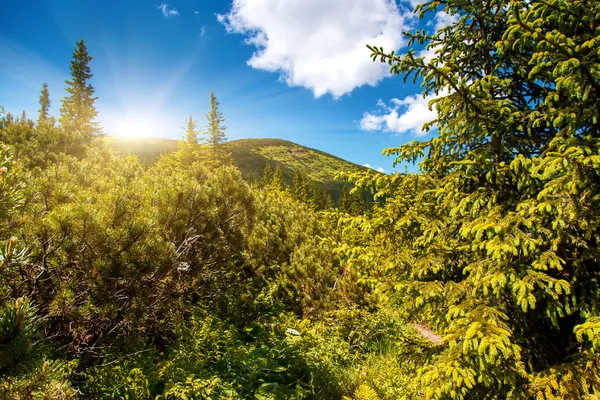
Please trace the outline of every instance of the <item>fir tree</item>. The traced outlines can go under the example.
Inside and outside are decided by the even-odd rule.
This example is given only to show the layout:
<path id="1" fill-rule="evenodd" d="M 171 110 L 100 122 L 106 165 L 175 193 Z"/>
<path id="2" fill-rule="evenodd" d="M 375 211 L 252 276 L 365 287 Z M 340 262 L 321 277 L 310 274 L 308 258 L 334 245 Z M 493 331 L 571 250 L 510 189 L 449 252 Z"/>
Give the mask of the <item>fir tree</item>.
<path id="1" fill-rule="evenodd" d="M 340 193 L 339 205 L 338 207 L 340 211 L 346 213 L 350 213 L 350 196 L 349 191 L 346 184 L 344 184 L 342 188 L 341 195 Z"/>
<path id="2" fill-rule="evenodd" d="M 10 125 L 14 123 L 15 122 L 14 119 L 15 119 L 13 114 L 10 112 L 8 112 L 5 117 L 5 125 Z"/>
<path id="3" fill-rule="evenodd" d="M 71 75 L 71 80 L 65 81 L 67 85 L 66 90 L 69 94 L 62 101 L 60 120 L 61 125 L 66 129 L 73 132 L 78 131 L 84 138 L 88 138 L 100 132 L 98 125 L 94 120 L 97 114 L 94 104 L 97 98 L 93 97 L 94 93 L 94 87 L 87 82 L 93 75 L 89 66 L 92 57 L 88 54 L 87 49 L 83 40 L 79 40 L 76 45 L 70 67 Z"/>
<path id="4" fill-rule="evenodd" d="M 224 153 L 223 144 L 227 139 L 225 132 L 226 128 L 223 124 L 225 120 L 223 114 L 219 110 L 219 102 L 213 92 L 211 90 L 210 95 L 211 110 L 206 114 L 207 124 L 204 133 L 206 136 L 207 143 L 212 147 L 213 162 L 218 163 L 224 158 Z"/>
<path id="5" fill-rule="evenodd" d="M 193 118 L 191 114 L 185 121 L 185 125 L 182 128 L 185 133 L 182 141 L 178 142 L 179 151 L 178 154 L 180 160 L 184 165 L 188 165 L 194 162 L 205 159 L 205 156 L 199 143 L 199 131 L 197 128 L 197 123 Z"/>
<path id="6" fill-rule="evenodd" d="M 47 121 L 49 117 L 49 110 L 51 103 L 51 99 L 50 101 L 48 86 L 46 82 L 44 82 L 42 88 L 38 102 L 40 106 L 38 119 L 37 124 L 42 123 Z"/>
<path id="7" fill-rule="evenodd" d="M 268 185 L 272 182 L 273 176 L 272 168 L 271 167 L 269 162 L 266 162 L 263 172 L 262 178 L 261 181 L 264 186 Z"/>
<path id="8" fill-rule="evenodd" d="M 409 320 L 418 320 L 439 332 L 441 336 L 417 375 L 423 391 L 408 398 L 451 399 L 520 398 L 555 399 L 596 398 L 600 393 L 600 344 L 598 238 L 600 222 L 600 84 L 597 66 L 600 62 L 600 3 L 596 1 L 517 1 L 451 0 L 425 2 L 415 10 L 422 17 L 442 11 L 451 16 L 451 23 L 434 34 L 422 30 L 409 34 L 410 43 L 425 45 L 434 54 L 432 58 L 421 57 L 413 49 L 401 56 L 371 45 L 372 58 L 391 64 L 391 72 L 423 80 L 424 96 L 431 96 L 430 107 L 437 110 L 437 119 L 425 125 L 426 129 L 436 123 L 438 134 L 431 139 L 384 151 L 398 157 L 397 162 L 420 160 L 421 173 L 374 178 L 371 182 L 387 200 L 385 206 L 375 211 L 372 219 L 358 218 L 351 221 L 363 235 L 371 235 L 365 247 L 340 248 L 350 264 L 361 265 L 365 281 L 380 281 L 379 289 Z"/>
<path id="9" fill-rule="evenodd" d="M 316 210 L 323 210 L 327 209 L 331 207 L 333 203 L 332 199 L 329 193 L 320 185 L 313 181 L 312 188 L 312 197 L 314 204 Z"/>
<path id="10" fill-rule="evenodd" d="M 293 180 L 292 189 L 292 193 L 296 199 L 305 202 L 309 202 L 310 198 L 309 191 L 309 187 L 308 180 L 305 173 L 297 168 Z"/>
<path id="11" fill-rule="evenodd" d="M 184 137 L 185 142 L 191 145 L 199 144 L 199 132 L 197 128 L 197 122 L 193 118 L 191 114 L 187 120 L 186 118 L 186 124 L 183 128 L 185 132 L 185 139 Z"/>
<path id="12" fill-rule="evenodd" d="M 278 190 L 285 190 L 286 187 L 284 177 L 281 169 L 279 165 L 276 168 L 275 172 L 273 175 L 271 182 L 271 186 Z"/>

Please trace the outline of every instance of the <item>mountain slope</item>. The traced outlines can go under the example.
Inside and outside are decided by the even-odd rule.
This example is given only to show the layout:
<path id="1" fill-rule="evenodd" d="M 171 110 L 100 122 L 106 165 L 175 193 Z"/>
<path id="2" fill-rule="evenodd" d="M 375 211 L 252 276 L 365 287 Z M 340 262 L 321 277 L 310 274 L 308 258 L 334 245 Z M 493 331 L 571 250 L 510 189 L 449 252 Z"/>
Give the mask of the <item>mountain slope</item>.
<path id="1" fill-rule="evenodd" d="M 310 180 L 322 185 L 331 195 L 335 202 L 339 198 L 344 182 L 334 179 L 337 173 L 344 171 L 365 169 L 366 168 L 324 152 L 281 139 L 242 139 L 226 143 L 234 164 L 239 168 L 246 179 L 252 181 L 259 180 L 268 161 L 274 171 L 277 166 L 281 168 L 285 180 L 288 185 L 292 184 L 294 174 L 297 169 L 303 170 Z M 126 154 L 130 153 L 136 155 L 144 162 L 152 162 L 161 154 L 167 154 L 177 150 L 177 140 L 157 138 L 135 138 L 107 137 L 108 142 L 115 151 Z"/>
<path id="2" fill-rule="evenodd" d="M 126 154 L 133 154 L 139 157 L 144 162 L 151 162 L 157 159 L 162 154 L 167 154 L 178 150 L 177 140 L 150 137 L 152 138 L 134 138 L 113 136 L 109 136 L 105 138 L 115 152 Z"/>

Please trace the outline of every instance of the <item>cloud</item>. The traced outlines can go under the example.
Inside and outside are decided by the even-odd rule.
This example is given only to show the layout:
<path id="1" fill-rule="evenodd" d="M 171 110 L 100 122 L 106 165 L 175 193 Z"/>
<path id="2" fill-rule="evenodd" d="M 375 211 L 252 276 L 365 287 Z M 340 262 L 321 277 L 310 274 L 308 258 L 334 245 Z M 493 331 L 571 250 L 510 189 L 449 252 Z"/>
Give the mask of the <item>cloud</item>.
<path id="1" fill-rule="evenodd" d="M 232 7 L 227 14 L 216 16 L 228 32 L 241 34 L 246 37 L 246 43 L 257 48 L 247 63 L 254 68 L 280 73 L 280 79 L 290 86 L 301 86 L 312 90 L 316 98 L 330 93 L 334 98 L 338 98 L 361 86 L 368 85 L 373 86 L 389 75 L 389 65 L 371 62 L 366 44 L 381 46 L 388 51 L 401 49 L 406 43 L 401 31 L 409 28 L 414 16 L 405 6 L 398 6 L 395 0 L 286 0 L 233 0 Z"/>
<path id="2" fill-rule="evenodd" d="M 408 1 L 413 8 L 420 4 L 424 4 L 426 2 L 430 0 L 408 0 Z"/>
<path id="3" fill-rule="evenodd" d="M 376 169 L 371 166 L 371 165 L 367 163 L 368 164 L 363 164 L 363 166 L 377 171 L 383 173 L 385 172 L 384 168 L 380 167 L 376 168 Z"/>
<path id="4" fill-rule="evenodd" d="M 179 15 L 179 13 L 177 10 L 173 8 L 169 8 L 169 5 L 165 3 L 162 3 L 158 8 L 162 13 L 165 18 L 168 18 Z"/>
<path id="5" fill-rule="evenodd" d="M 206 34 L 207 31 L 205 26 L 202 26 L 200 32 L 200 38 L 203 38 Z"/>
<path id="6" fill-rule="evenodd" d="M 458 15 L 451 15 L 443 11 L 438 11 L 440 12 L 437 12 L 434 19 L 435 21 L 435 27 L 434 27 L 436 31 L 445 27 L 453 24 L 457 22 L 458 20 Z"/>
<path id="7" fill-rule="evenodd" d="M 392 105 L 388 106 L 381 100 L 378 101 L 378 107 L 383 111 L 376 114 L 365 112 L 360 122 L 360 128 L 367 131 L 374 131 L 381 130 L 398 134 L 407 133 L 411 133 L 417 136 L 423 136 L 427 134 L 422 128 L 425 123 L 435 120 L 438 112 L 434 109 L 430 110 L 428 104 L 430 100 L 448 95 L 448 91 L 442 91 L 436 96 L 431 96 L 424 98 L 420 95 L 408 96 L 401 100 L 395 98 L 391 100 Z M 454 15 L 450 15 L 443 11 L 438 11 L 435 16 L 434 21 L 436 31 L 452 24 L 458 20 L 458 16 Z M 435 52 L 438 50 L 438 46 L 432 46 L 428 49 L 424 49 L 419 52 L 418 56 L 424 56 L 426 63 L 430 62 L 435 56 Z M 411 0 L 411 3 L 420 4 L 422 0 Z"/>
<path id="8" fill-rule="evenodd" d="M 420 95 L 408 96 L 401 100 L 395 98 L 391 100 L 392 105 L 388 106 L 380 100 L 377 104 L 383 112 L 376 114 L 365 112 L 360 123 L 360 128 L 367 131 L 375 131 L 380 130 L 399 134 L 406 133 L 411 133 L 417 136 L 424 136 L 428 132 L 421 130 L 424 124 L 437 118 L 437 112 L 434 107 L 431 111 L 428 106 L 429 101 L 435 98 L 444 96 L 448 94 L 447 92 L 441 92 L 436 96 L 432 96 L 424 98 Z"/>
<path id="9" fill-rule="evenodd" d="M 438 50 L 438 46 L 431 46 L 431 47 L 423 49 L 417 53 L 417 57 L 424 57 L 424 63 L 428 63 L 436 56 L 435 52 Z"/>
<path id="10" fill-rule="evenodd" d="M 195 10 L 194 9 L 194 14 L 197 15 L 199 14 L 199 11 Z"/>

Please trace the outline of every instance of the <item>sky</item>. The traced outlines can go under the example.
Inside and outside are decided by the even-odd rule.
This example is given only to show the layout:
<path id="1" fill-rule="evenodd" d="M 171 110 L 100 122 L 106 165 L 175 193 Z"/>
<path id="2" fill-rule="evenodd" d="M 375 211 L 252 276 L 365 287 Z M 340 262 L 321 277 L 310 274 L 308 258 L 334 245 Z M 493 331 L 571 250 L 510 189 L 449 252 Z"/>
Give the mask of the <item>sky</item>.
<path id="1" fill-rule="evenodd" d="M 191 114 L 201 127 L 206 124 L 205 114 L 210 110 L 209 92 L 214 91 L 226 120 L 228 140 L 247 138 L 281 138 L 324 151 L 358 164 L 388 173 L 393 171 L 393 159 L 380 155 L 383 148 L 396 147 L 413 140 L 428 140 L 436 131 L 422 132 L 423 123 L 435 118 L 435 112 L 427 108 L 428 99 L 423 99 L 419 85 L 390 74 L 388 65 L 371 61 L 366 44 L 381 46 L 387 51 L 405 52 L 409 49 L 402 31 L 422 28 L 433 30 L 452 22 L 454 18 L 442 12 L 420 21 L 411 11 L 420 0 L 171 0 L 167 3 L 152 0 L 3 0 L 0 16 L 0 105 L 15 115 L 25 110 L 32 119 L 37 116 L 39 92 L 44 81 L 48 83 L 52 102 L 51 114 L 58 116 L 76 40 L 84 39 L 89 53 L 93 58 L 90 64 L 99 122 L 107 135 L 182 139 L 184 120 Z M 421 54 L 429 55 L 432 50 L 416 49 Z"/>

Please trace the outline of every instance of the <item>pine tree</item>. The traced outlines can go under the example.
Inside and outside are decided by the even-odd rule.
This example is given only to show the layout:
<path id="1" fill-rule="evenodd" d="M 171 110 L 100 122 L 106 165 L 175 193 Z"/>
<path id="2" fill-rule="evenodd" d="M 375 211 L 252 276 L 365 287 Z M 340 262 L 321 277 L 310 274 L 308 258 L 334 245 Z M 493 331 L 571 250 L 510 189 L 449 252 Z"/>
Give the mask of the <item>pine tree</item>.
<path id="1" fill-rule="evenodd" d="M 298 169 L 295 173 L 293 180 L 292 189 L 292 193 L 295 198 L 301 201 L 308 203 L 310 199 L 309 190 L 308 178 L 304 172 Z"/>
<path id="2" fill-rule="evenodd" d="M 36 314 L 37 311 L 28 298 L 19 298 L 14 300 L 3 301 L 0 308 L 0 342 L 2 345 L 0 348 L 0 369 L 6 369 L 24 361 L 30 356 L 35 353 L 35 344 L 39 342 L 40 333 L 38 328 L 39 320 Z"/>
<path id="3" fill-rule="evenodd" d="M 262 178 L 261 181 L 263 186 L 269 185 L 271 182 L 273 178 L 273 174 L 272 169 L 269 162 L 266 162 L 263 172 Z"/>
<path id="4" fill-rule="evenodd" d="M 14 119 L 15 119 L 13 114 L 10 112 L 8 112 L 5 117 L 5 125 L 10 125 L 14 123 L 15 122 Z"/>
<path id="5" fill-rule="evenodd" d="M 205 155 L 199 143 L 199 136 L 200 132 L 197 128 L 197 122 L 194 120 L 192 114 L 185 121 L 185 125 L 181 128 L 184 130 L 185 134 L 182 141 L 178 142 L 179 152 L 177 153 L 179 161 L 184 165 L 188 165 L 194 162 L 201 161 L 206 159 Z"/>
<path id="6" fill-rule="evenodd" d="M 197 122 L 193 118 L 191 114 L 187 120 L 186 118 L 186 124 L 183 128 L 185 132 L 185 142 L 191 145 L 199 144 L 199 132 L 197 128 Z"/>
<path id="7" fill-rule="evenodd" d="M 33 128 L 34 128 L 35 124 L 33 120 L 29 119 L 25 110 L 23 110 L 21 114 L 20 118 L 17 118 L 16 122 L 23 127 L 27 126 L 29 131 Z"/>
<path id="8" fill-rule="evenodd" d="M 92 57 L 88 54 L 87 49 L 83 40 L 79 40 L 74 51 L 70 69 L 71 73 L 71 80 L 65 81 L 67 85 L 66 90 L 69 95 L 62 99 L 60 122 L 63 127 L 72 132 L 78 132 L 84 138 L 88 138 L 95 134 L 101 133 L 98 124 L 94 120 L 97 114 L 94 104 L 97 99 L 94 95 L 94 88 L 88 81 L 93 75 L 89 66 Z"/>
<path id="9" fill-rule="evenodd" d="M 286 187 L 284 178 L 283 173 L 279 165 L 276 168 L 275 172 L 273 175 L 271 182 L 271 186 L 276 189 L 279 190 L 285 190 Z"/>
<path id="10" fill-rule="evenodd" d="M 344 184 L 342 188 L 341 195 L 340 193 L 339 205 L 338 207 L 340 211 L 346 213 L 350 213 L 350 196 L 349 191 L 346 184 Z"/>
<path id="11" fill-rule="evenodd" d="M 48 86 L 46 82 L 44 82 L 42 88 L 41 93 L 39 98 L 40 110 L 39 108 L 38 124 L 42 123 L 47 121 L 49 117 L 49 110 L 51 103 L 51 99 L 50 101 Z"/>
<path id="12" fill-rule="evenodd" d="M 313 181 L 312 188 L 312 196 L 314 204 L 316 210 L 324 210 L 332 207 L 333 203 L 331 196 L 322 186 L 314 182 Z"/>
<path id="13" fill-rule="evenodd" d="M 223 115 L 219 110 L 219 102 L 213 92 L 211 90 L 210 95 L 211 110 L 206 114 L 207 124 L 204 133 L 207 139 L 207 143 L 212 147 L 213 161 L 215 163 L 221 162 L 225 156 L 225 152 L 223 148 L 223 144 L 227 139 L 225 132 L 226 128 L 223 124 L 225 120 Z"/>

